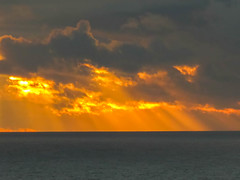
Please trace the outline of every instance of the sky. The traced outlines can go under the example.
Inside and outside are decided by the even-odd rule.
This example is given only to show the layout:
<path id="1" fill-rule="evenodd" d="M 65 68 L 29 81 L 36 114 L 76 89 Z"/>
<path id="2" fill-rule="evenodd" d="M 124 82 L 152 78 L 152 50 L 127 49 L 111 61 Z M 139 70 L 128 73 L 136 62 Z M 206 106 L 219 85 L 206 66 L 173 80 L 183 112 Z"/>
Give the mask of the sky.
<path id="1" fill-rule="evenodd" d="M 240 2 L 236 0 L 116 0 L 90 0 L 86 1 L 70 0 L 44 0 L 40 1 L 20 0 L 1 0 L 0 5 L 0 131 L 4 132 L 21 131 L 137 131 L 211 131 L 240 130 L 240 51 Z"/>

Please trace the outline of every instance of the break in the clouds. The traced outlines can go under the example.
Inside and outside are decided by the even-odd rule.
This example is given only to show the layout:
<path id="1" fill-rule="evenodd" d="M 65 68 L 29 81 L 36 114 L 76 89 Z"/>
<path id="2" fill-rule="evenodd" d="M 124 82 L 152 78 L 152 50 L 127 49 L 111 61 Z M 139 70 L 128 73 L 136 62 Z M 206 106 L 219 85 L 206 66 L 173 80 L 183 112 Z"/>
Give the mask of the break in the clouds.
<path id="1" fill-rule="evenodd" d="M 0 125 L 2 129 L 69 130 L 229 130 L 235 130 L 239 123 L 240 111 L 240 98 L 239 49 L 240 41 L 238 20 L 240 5 L 238 1 L 231 0 L 177 1 L 173 0 L 169 1 L 106 1 L 53 1 L 36 2 L 28 1 L 1 1 L 0 36 L 0 92 L 1 104 Z"/>

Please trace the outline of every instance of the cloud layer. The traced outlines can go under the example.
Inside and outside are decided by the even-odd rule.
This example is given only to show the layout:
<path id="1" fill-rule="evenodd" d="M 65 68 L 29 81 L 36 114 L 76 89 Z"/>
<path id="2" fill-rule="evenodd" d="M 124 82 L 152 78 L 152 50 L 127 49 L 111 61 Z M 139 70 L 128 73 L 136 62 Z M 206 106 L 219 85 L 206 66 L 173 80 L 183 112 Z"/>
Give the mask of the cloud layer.
<path id="1" fill-rule="evenodd" d="M 2 16 L 0 22 L 5 29 L 15 26 L 16 32 L 2 33 L 0 40 L 0 61 L 1 87 L 0 96 L 5 103 L 9 105 L 14 101 L 27 104 L 35 104 L 37 109 L 53 119 L 55 118 L 68 119 L 69 123 L 78 116 L 83 116 L 86 121 L 92 118 L 100 117 L 106 120 L 105 114 L 117 113 L 120 119 L 119 111 L 124 114 L 140 112 L 146 112 L 150 118 L 157 119 L 156 115 L 164 112 L 175 112 L 178 116 L 196 120 L 191 120 L 183 126 L 171 125 L 177 129 L 181 127 L 189 128 L 187 124 L 204 129 L 217 127 L 218 121 L 222 126 L 221 114 L 231 121 L 231 128 L 236 124 L 239 117 L 240 88 L 239 57 L 239 27 L 237 20 L 239 13 L 240 3 L 233 1 L 212 0 L 196 1 L 164 1 L 126 1 L 127 6 L 122 2 L 111 2 L 107 1 L 97 2 L 91 4 L 80 2 L 69 3 L 65 6 L 59 5 L 54 13 L 49 9 L 44 10 L 41 8 L 57 6 L 55 1 L 50 2 L 44 1 L 37 4 L 26 1 L 16 2 L 2 1 L 2 13 L 9 7 L 14 14 L 5 12 Z M 67 6 L 71 7 L 73 11 L 64 17 L 57 12 L 67 12 Z M 6 129 L 33 128 L 33 127 L 6 127 Z M 170 121 L 177 118 L 172 113 L 171 118 L 163 116 Z M 21 31 L 23 21 L 28 31 Z M 164 127 L 172 127 L 166 123 Z M 5 106 L 4 111 L 9 112 L 10 106 L 7 111 Z M 212 118 L 211 123 L 206 121 Z M 2 120 L 7 115 L 2 115 Z"/>

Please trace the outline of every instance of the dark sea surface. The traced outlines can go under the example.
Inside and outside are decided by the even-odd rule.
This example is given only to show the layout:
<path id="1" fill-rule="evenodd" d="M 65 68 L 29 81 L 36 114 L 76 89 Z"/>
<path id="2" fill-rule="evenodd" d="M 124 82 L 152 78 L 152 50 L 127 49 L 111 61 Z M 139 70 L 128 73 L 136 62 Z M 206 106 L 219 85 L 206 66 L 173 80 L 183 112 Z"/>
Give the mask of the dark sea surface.
<path id="1" fill-rule="evenodd" d="M 64 179 L 78 179 L 82 180 L 107 179 L 135 179 L 139 180 L 160 179 L 182 179 L 186 180 L 191 179 L 240 179 L 240 132 L 143 132 L 121 133 L 92 133 L 94 132 L 78 133 L 73 132 L 69 133 L 0 133 L 0 180 L 6 180 L 21 179 L 25 180 L 42 179 L 55 179 L 59 180 Z"/>

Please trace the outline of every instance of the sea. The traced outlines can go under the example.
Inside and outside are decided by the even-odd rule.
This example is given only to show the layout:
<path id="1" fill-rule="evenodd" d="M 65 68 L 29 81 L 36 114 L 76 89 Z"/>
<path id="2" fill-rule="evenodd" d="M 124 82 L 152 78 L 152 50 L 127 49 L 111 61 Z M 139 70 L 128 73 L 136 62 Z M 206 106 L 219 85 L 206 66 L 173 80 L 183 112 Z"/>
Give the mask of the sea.
<path id="1" fill-rule="evenodd" d="M 195 179 L 210 180 L 214 179 L 219 180 L 223 180 L 240 179 L 240 132 L 41 132 L 31 133 L 0 133 L 0 180 L 33 180 L 37 179 L 42 180 L 72 180 L 70 179 L 79 180 L 126 180 L 146 180 L 177 179 L 188 180 Z"/>

